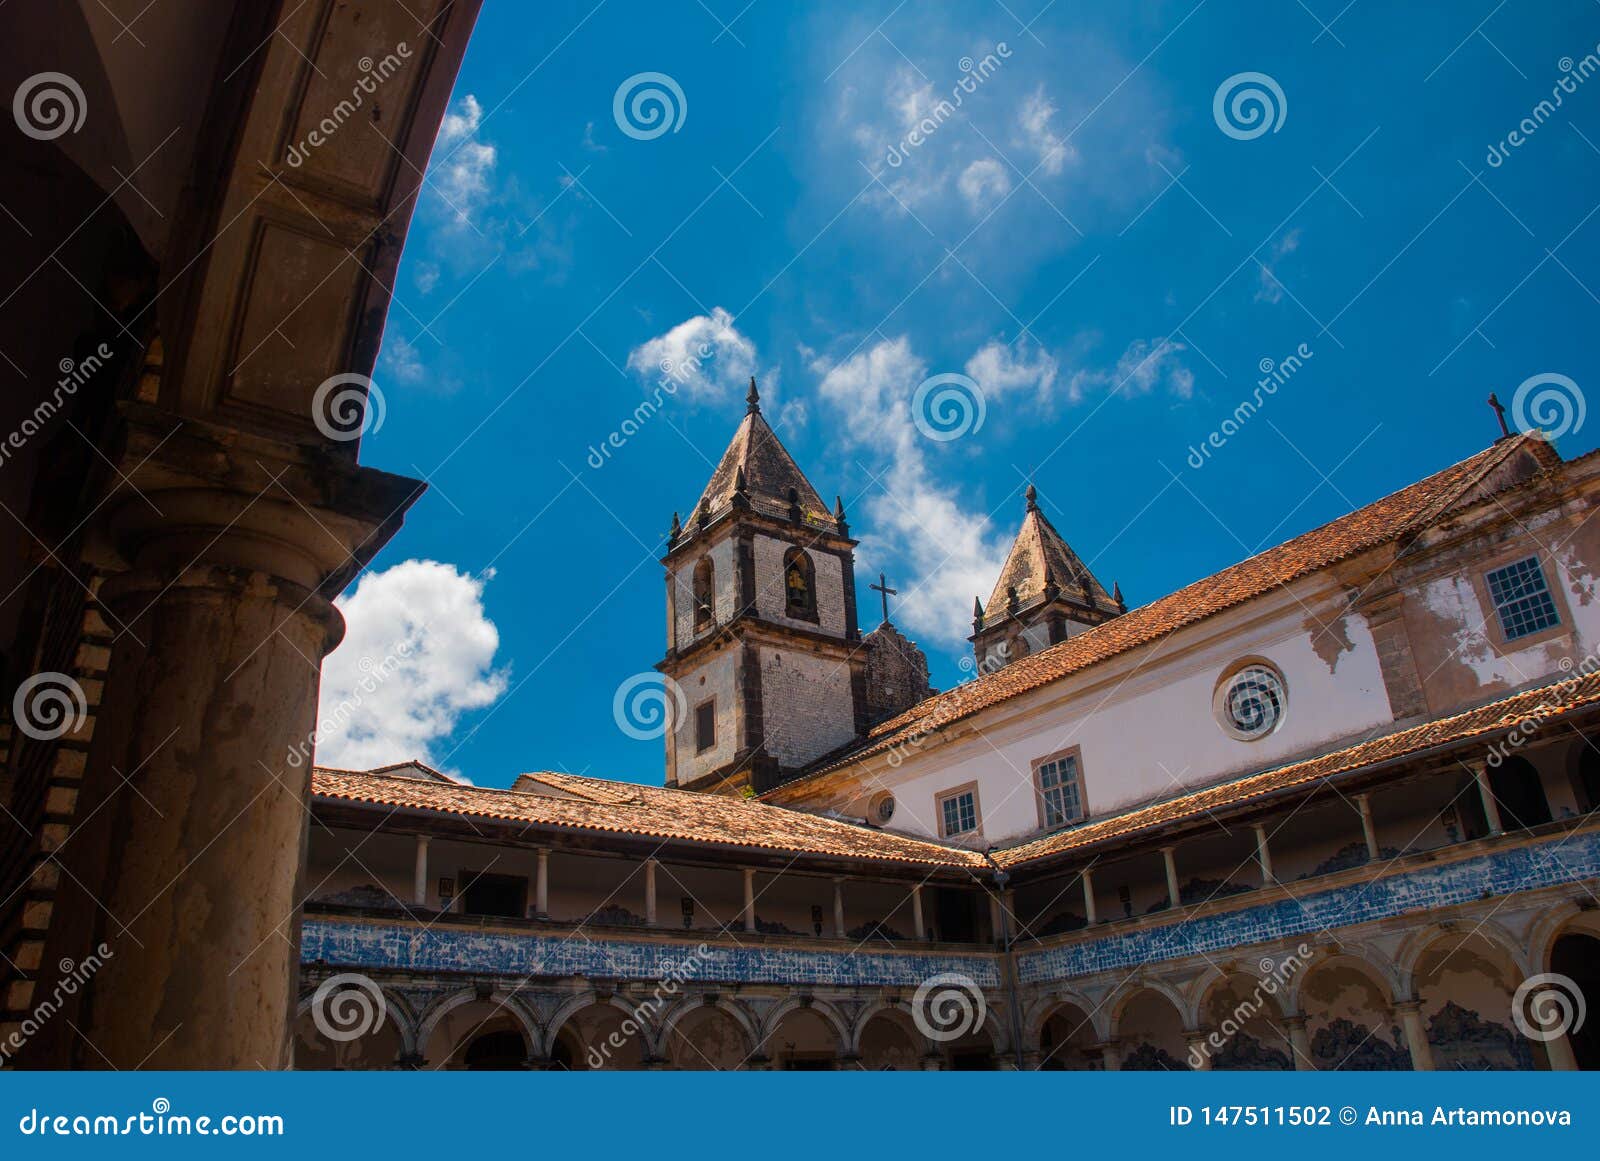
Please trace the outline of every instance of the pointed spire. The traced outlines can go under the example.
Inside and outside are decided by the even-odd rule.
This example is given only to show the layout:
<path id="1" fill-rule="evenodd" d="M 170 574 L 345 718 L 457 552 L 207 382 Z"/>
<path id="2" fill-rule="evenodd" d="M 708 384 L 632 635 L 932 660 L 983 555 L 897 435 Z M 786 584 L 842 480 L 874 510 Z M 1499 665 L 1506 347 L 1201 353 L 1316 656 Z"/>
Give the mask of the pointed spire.
<path id="1" fill-rule="evenodd" d="M 669 542 L 676 541 L 680 536 L 682 532 L 682 527 L 678 511 L 674 511 L 669 532 Z"/>
<path id="2" fill-rule="evenodd" d="M 836 521 L 842 523 L 845 519 L 845 513 L 842 501 L 842 496 L 836 494 L 836 502 L 834 512 L 834 517 Z"/>
<path id="3" fill-rule="evenodd" d="M 975 596 L 973 607 L 973 617 L 974 633 L 978 632 L 982 630 L 984 617 L 984 608 L 980 598 Z"/>
<path id="4" fill-rule="evenodd" d="M 1117 605 L 1120 612 L 1126 612 L 1127 608 L 1120 586 L 1120 582 L 1114 582 L 1114 587 L 1112 596 L 1114 601 Z"/>
<path id="5" fill-rule="evenodd" d="M 1037 492 L 1035 486 L 1030 482 L 1027 487 L 1025 493 L 1027 511 L 1031 512 L 1038 510 L 1037 499 Z"/>
<path id="6" fill-rule="evenodd" d="M 747 414 L 756 414 L 760 413 L 759 400 L 759 394 L 755 378 L 752 374 L 746 398 L 747 404 Z"/>

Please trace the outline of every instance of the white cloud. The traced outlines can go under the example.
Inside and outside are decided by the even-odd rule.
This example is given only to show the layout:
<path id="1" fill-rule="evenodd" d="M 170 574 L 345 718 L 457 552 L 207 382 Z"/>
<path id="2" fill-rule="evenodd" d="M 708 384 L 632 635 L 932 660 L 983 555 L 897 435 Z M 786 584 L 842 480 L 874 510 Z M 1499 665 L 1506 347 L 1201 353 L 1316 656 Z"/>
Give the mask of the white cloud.
<path id="1" fill-rule="evenodd" d="M 1082 370 L 1073 375 L 1068 389 L 1069 399 L 1076 403 L 1093 390 L 1105 389 L 1114 394 L 1141 395 L 1163 388 L 1176 397 L 1186 399 L 1193 395 L 1194 375 L 1179 356 L 1187 349 L 1185 344 L 1163 339 L 1137 339 L 1130 342 L 1111 370 L 1098 369 Z"/>
<path id="2" fill-rule="evenodd" d="M 1040 170 L 1050 176 L 1059 175 L 1068 163 L 1078 159 L 1077 149 L 1054 133 L 1051 120 L 1057 110 L 1046 94 L 1045 86 L 1041 84 L 1023 101 L 1018 110 L 1019 144 L 1032 153 Z"/>
<path id="3" fill-rule="evenodd" d="M 494 666 L 500 633 L 485 612 L 482 599 L 486 578 L 476 578 L 438 561 L 412 559 L 364 576 L 354 591 L 336 602 L 346 620 L 346 638 L 323 664 L 316 757 L 318 764 L 359 770 L 415 758 L 436 765 L 435 747 L 453 734 L 464 713 L 493 705 L 507 690 L 507 672 Z"/>
<path id="4" fill-rule="evenodd" d="M 466 94 L 447 112 L 440 129 L 435 149 L 436 160 L 432 172 L 432 185 L 456 221 L 466 223 L 476 209 L 487 199 L 490 192 L 489 180 L 497 160 L 497 151 L 494 145 L 479 140 L 477 135 L 484 113 L 475 95 Z"/>
<path id="5" fill-rule="evenodd" d="M 1300 231 L 1296 229 L 1289 232 L 1272 247 L 1269 253 L 1269 264 L 1258 262 L 1259 278 L 1259 285 L 1254 297 L 1255 301 L 1273 304 L 1281 302 L 1284 296 L 1284 287 L 1271 267 L 1298 249 L 1300 238 Z"/>
<path id="6" fill-rule="evenodd" d="M 424 261 L 417 264 L 415 271 L 414 280 L 419 292 L 425 295 L 430 294 L 437 284 L 441 273 L 440 267 L 436 263 Z"/>
<path id="7" fill-rule="evenodd" d="M 994 158 L 983 158 L 972 162 L 962 172 L 957 183 L 958 188 L 973 213 L 981 213 L 1008 194 L 1011 188 L 1011 179 L 1004 165 Z"/>
<path id="8" fill-rule="evenodd" d="M 1009 393 L 1028 391 L 1044 402 L 1051 396 L 1059 371 L 1059 364 L 1053 355 L 1024 338 L 1013 344 L 991 341 L 968 360 L 965 366 L 965 373 L 978 383 L 989 401 Z"/>
<path id="9" fill-rule="evenodd" d="M 414 344 L 396 331 L 390 330 L 385 334 L 379 363 L 380 371 L 405 384 L 419 384 L 426 376 L 426 369 Z"/>
<path id="10" fill-rule="evenodd" d="M 714 307 L 710 315 L 696 315 L 636 347 L 628 354 L 627 367 L 652 385 L 665 378 L 673 379 L 692 402 L 726 400 L 736 390 L 742 392 L 757 369 L 757 353 L 754 343 L 735 328 L 732 314 L 720 307 Z M 772 394 L 769 385 L 763 384 L 763 396 Z"/>

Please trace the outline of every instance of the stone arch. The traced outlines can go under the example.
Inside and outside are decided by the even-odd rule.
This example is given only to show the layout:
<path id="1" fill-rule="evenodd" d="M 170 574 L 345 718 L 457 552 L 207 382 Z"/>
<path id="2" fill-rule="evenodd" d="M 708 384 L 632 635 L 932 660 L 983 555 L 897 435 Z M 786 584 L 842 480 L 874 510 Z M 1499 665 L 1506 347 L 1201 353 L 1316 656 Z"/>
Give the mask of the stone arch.
<path id="1" fill-rule="evenodd" d="M 1305 1040 L 1314 1068 L 1328 1071 L 1408 1070 L 1411 1066 L 1409 1050 L 1395 1017 L 1395 974 L 1362 949 L 1337 949 L 1316 958 L 1293 979 L 1289 1000 L 1292 1011 L 1305 1022 Z"/>
<path id="2" fill-rule="evenodd" d="M 1101 1067 L 1102 1057 L 1097 1045 L 1104 1038 L 1096 1022 L 1097 1012 L 1078 997 L 1054 997 L 1041 1004 L 1029 1028 L 1029 1043 L 1036 1047 L 1038 1054 L 1038 1067 L 1043 1070 L 1092 1070 Z"/>
<path id="3" fill-rule="evenodd" d="M 1396 965 L 1376 951 L 1362 946 L 1342 945 L 1323 949 L 1290 978 L 1285 995 L 1286 1009 L 1290 1015 L 1305 1015 L 1304 997 L 1307 982 L 1318 970 L 1331 965 L 1344 966 L 1355 972 L 1363 973 L 1384 994 L 1391 1007 L 1399 993 Z"/>
<path id="4" fill-rule="evenodd" d="M 826 1001 L 796 997 L 780 1004 L 768 1014 L 757 1051 L 789 1068 L 803 1068 L 821 1064 L 824 1050 L 821 1037 L 811 1036 L 805 1048 L 797 1048 L 790 1054 L 783 1045 L 775 1041 L 776 1035 L 785 1022 L 800 1012 L 807 1012 L 821 1022 L 833 1036 L 832 1054 L 836 1058 L 845 1054 L 851 1041 L 849 1025 L 837 1008 Z M 805 1020 L 795 1021 L 803 1025 Z"/>
<path id="5" fill-rule="evenodd" d="M 876 1071 L 920 1068 L 926 1058 L 934 1054 L 934 1046 L 917 1027 L 909 1004 L 903 1002 L 876 1001 L 858 1014 L 849 1053 L 857 1060 L 859 1068 Z"/>
<path id="6" fill-rule="evenodd" d="M 296 1006 L 292 1043 L 294 1067 L 301 1070 L 324 1069 L 378 1070 L 398 1067 L 415 1056 L 415 1024 L 409 1008 L 400 997 L 386 989 L 380 989 L 384 1004 L 384 1018 L 379 1026 L 366 1034 L 348 1041 L 331 1041 L 323 1035 L 312 1014 L 316 993 L 314 988 L 302 996 Z"/>
<path id="7" fill-rule="evenodd" d="M 1294 1068 L 1294 1049 L 1288 1025 L 1284 984 L 1273 969 L 1261 976 L 1243 970 L 1224 971 L 1214 967 L 1201 976 L 1192 988 L 1196 1003 L 1191 1012 L 1195 1027 L 1206 1030 L 1206 1039 L 1196 1049 L 1206 1054 L 1211 1069 L 1222 1071 L 1288 1071 Z"/>
<path id="8" fill-rule="evenodd" d="M 1130 1070 L 1185 1070 L 1188 1050 L 1186 1017 L 1187 1005 L 1178 990 L 1160 981 L 1144 980 L 1130 983 L 1114 1002 L 1111 1023 L 1113 1038 L 1119 1041 L 1117 1050 L 1120 1067 Z"/>
<path id="9" fill-rule="evenodd" d="M 1420 1004 L 1420 1015 L 1435 1067 L 1441 1070 L 1456 1068 L 1531 1070 L 1543 1059 L 1543 1047 L 1517 1031 L 1512 1016 L 1512 997 L 1528 974 L 1520 950 L 1501 928 L 1489 923 L 1471 926 L 1465 924 L 1430 928 L 1407 947 L 1402 977 Z"/>
<path id="10" fill-rule="evenodd" d="M 722 1069 L 742 1067 L 757 1050 L 760 1035 L 756 1022 L 744 1006 L 723 998 L 688 997 L 676 1005 L 662 1021 L 653 1045 L 653 1055 L 681 1067 Z M 721 1054 L 703 1053 L 698 1065 L 692 1057 L 687 1060 L 680 1059 L 683 1054 L 676 1052 L 673 1034 L 685 1021 L 707 1012 L 719 1014 L 729 1019 L 743 1041 L 730 1064 Z"/>
<path id="11" fill-rule="evenodd" d="M 1243 978 L 1259 985 L 1271 976 L 1270 972 L 1264 975 L 1255 973 L 1244 967 L 1223 968 L 1212 964 L 1188 985 L 1189 1000 L 1183 1009 L 1188 1028 L 1195 1029 L 1206 1023 L 1205 1003 L 1209 995 L 1217 985 L 1227 980 Z M 1273 1008 L 1278 1019 L 1286 1018 L 1292 1011 L 1287 1005 L 1287 984 L 1274 984 L 1271 992 L 1262 987 L 1262 999 Z"/>
<path id="12" fill-rule="evenodd" d="M 1600 912 L 1584 909 L 1574 902 L 1567 902 L 1545 911 L 1533 925 L 1527 943 L 1524 963 L 1533 972 L 1548 971 L 1555 943 L 1561 936 L 1572 933 L 1586 934 L 1600 939 Z"/>
<path id="13" fill-rule="evenodd" d="M 1078 992 L 1070 990 L 1059 990 L 1037 999 L 1023 1018 L 1023 1047 L 1027 1052 L 1039 1049 L 1041 1031 L 1054 1010 L 1063 1005 L 1075 1007 L 1089 1019 L 1091 1029 L 1097 1038 L 1102 1041 L 1110 1038 L 1110 1014 L 1105 1004 L 1095 1004 Z"/>
<path id="14" fill-rule="evenodd" d="M 562 1004 L 548 1021 L 546 1055 L 555 1062 L 560 1048 L 574 1050 L 573 1059 L 562 1063 L 575 1069 L 634 1068 L 654 1060 L 660 1037 L 643 1007 L 631 1006 L 614 993 L 605 997 L 590 991 L 572 997 Z"/>
<path id="15" fill-rule="evenodd" d="M 1179 1015 L 1180 1022 L 1186 1030 L 1192 1030 L 1194 1026 L 1190 1018 L 1190 1006 L 1179 988 L 1160 980 L 1144 978 L 1135 978 L 1124 982 L 1123 986 L 1107 1001 L 1109 1032 L 1112 1037 L 1121 1036 L 1121 1025 L 1124 1012 L 1130 1001 L 1144 991 L 1153 991 L 1168 1000 Z"/>
<path id="16" fill-rule="evenodd" d="M 466 989 L 446 995 L 437 1001 L 424 1013 L 417 1030 L 415 1051 L 423 1060 L 437 1066 L 454 1054 L 461 1044 L 452 1044 L 443 1053 L 433 1041 L 441 1025 L 450 1014 L 470 1004 L 479 1003 L 506 1015 L 519 1027 L 526 1039 L 529 1059 L 538 1060 L 548 1053 L 545 1032 L 534 1015 L 518 1002 L 514 995 L 502 989 L 496 989 L 485 996 L 475 989 Z"/>
<path id="17" fill-rule="evenodd" d="M 385 1003 L 385 1019 L 392 1022 L 399 1033 L 403 1052 L 409 1055 L 415 1053 L 418 1039 L 418 1028 L 417 1017 L 411 1006 L 402 995 L 380 986 L 380 990 Z M 314 988 L 303 994 L 297 1002 L 295 1014 L 297 1020 L 310 1012 L 316 993 Z"/>
<path id="18" fill-rule="evenodd" d="M 1396 996 L 1403 1000 L 1414 997 L 1416 993 L 1416 968 L 1421 957 L 1435 942 L 1448 937 L 1461 938 L 1464 934 L 1483 938 L 1493 944 L 1506 956 L 1517 971 L 1526 974 L 1529 966 L 1523 949 L 1514 938 L 1492 919 L 1479 922 L 1452 924 L 1431 924 L 1412 933 L 1405 939 L 1396 953 L 1395 964 Z"/>
<path id="19" fill-rule="evenodd" d="M 1600 810 L 1600 731 L 1581 735 L 1568 748 L 1564 768 L 1573 791 L 1577 807 L 1581 814 Z"/>

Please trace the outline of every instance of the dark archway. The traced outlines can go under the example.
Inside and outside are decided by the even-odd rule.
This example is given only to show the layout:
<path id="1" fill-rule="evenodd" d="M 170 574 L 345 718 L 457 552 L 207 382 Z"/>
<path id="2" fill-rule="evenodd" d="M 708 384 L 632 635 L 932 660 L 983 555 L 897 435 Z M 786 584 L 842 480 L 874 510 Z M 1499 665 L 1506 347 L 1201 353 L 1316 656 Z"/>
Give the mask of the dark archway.
<path id="1" fill-rule="evenodd" d="M 1513 756 L 1506 759 L 1497 766 L 1489 766 L 1489 781 L 1505 830 L 1524 829 L 1551 822 L 1552 813 L 1537 771 L 1526 759 Z"/>
<path id="2" fill-rule="evenodd" d="M 1588 812 L 1600 809 L 1600 739 L 1585 737 L 1579 747 L 1577 778 L 1577 788 L 1581 810 Z"/>
<path id="3" fill-rule="evenodd" d="M 519 1070 L 525 1068 L 528 1057 L 528 1047 L 521 1033 L 510 1029 L 488 1032 L 478 1036 L 469 1043 L 464 1053 L 463 1060 L 465 1068 L 472 1071 Z"/>
<path id="4" fill-rule="evenodd" d="M 1600 940 L 1588 934 L 1572 932 L 1558 938 L 1551 954 L 1551 970 L 1572 980 L 1577 987 L 1583 1001 L 1584 1010 L 1591 1015 L 1600 1007 Z M 1579 1070 L 1600 1071 L 1600 1019 L 1588 1018 L 1576 1029 L 1567 1033 Z"/>

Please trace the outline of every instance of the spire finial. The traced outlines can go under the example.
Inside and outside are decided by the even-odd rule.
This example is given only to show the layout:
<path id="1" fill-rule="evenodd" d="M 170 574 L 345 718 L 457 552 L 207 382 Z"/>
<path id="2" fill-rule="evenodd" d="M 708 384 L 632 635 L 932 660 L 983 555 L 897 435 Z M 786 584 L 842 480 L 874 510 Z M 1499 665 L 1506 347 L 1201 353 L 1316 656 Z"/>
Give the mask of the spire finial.
<path id="1" fill-rule="evenodd" d="M 1510 437 L 1511 433 L 1505 417 L 1505 408 L 1498 399 L 1497 394 L 1491 393 L 1487 401 L 1489 407 L 1494 411 L 1502 433 L 1502 438 Z"/>
<path id="2" fill-rule="evenodd" d="M 1113 598 L 1120 612 L 1126 612 L 1126 603 L 1119 582 L 1114 583 Z"/>
<path id="3" fill-rule="evenodd" d="M 1027 511 L 1031 512 L 1037 510 L 1037 490 L 1031 481 L 1025 491 Z"/>
<path id="4" fill-rule="evenodd" d="M 674 541 L 678 539 L 682 532 L 682 526 L 678 512 L 674 511 L 669 532 L 669 540 Z"/>
<path id="5" fill-rule="evenodd" d="M 752 375 L 750 379 L 750 384 L 746 399 L 747 399 L 747 414 L 758 414 L 760 410 L 759 403 L 759 394 L 756 382 L 756 378 Z"/>

